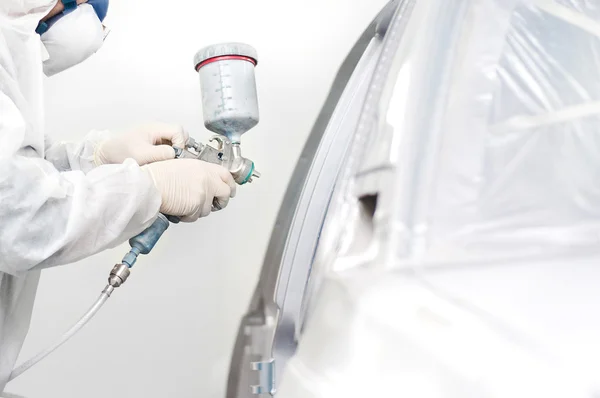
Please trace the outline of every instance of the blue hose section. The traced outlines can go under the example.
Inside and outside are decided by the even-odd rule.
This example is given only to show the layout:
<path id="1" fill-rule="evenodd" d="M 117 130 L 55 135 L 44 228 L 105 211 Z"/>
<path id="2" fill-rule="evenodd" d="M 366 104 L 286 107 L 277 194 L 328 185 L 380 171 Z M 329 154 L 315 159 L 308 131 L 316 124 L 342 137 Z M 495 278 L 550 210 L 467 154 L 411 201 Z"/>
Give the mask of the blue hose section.
<path id="1" fill-rule="evenodd" d="M 166 216 L 159 214 L 159 215 L 152 225 L 142 232 L 129 240 L 129 243 L 131 247 L 130 251 L 123 257 L 122 262 L 130 268 L 132 268 L 136 261 L 139 254 L 149 254 L 162 235 L 169 226 L 169 222 Z"/>

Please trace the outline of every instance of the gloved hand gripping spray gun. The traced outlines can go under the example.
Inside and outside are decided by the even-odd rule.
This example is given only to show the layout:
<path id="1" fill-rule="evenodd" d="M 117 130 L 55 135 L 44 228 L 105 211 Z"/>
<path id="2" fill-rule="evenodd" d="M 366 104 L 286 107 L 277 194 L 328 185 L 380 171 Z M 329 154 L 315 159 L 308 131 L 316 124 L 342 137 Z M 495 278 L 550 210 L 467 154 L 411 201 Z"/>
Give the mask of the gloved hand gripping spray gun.
<path id="1" fill-rule="evenodd" d="M 194 58 L 195 69 L 199 73 L 202 97 L 204 124 L 207 129 L 217 134 L 211 138 L 209 142 L 217 142 L 217 147 L 199 143 L 190 137 L 185 148 L 174 147 L 177 158 L 191 158 L 221 165 L 229 170 L 237 184 L 242 185 L 260 177 L 260 173 L 255 169 L 254 162 L 243 157 L 241 153 L 241 136 L 259 122 L 259 114 L 254 69 L 257 63 L 257 53 L 251 46 L 240 43 L 228 43 L 207 47 L 198 51 Z M 123 259 L 121 264 L 117 264 L 111 272 L 107 288 L 110 291 L 124 283 L 139 254 L 148 254 L 169 225 L 169 221 L 175 223 L 179 222 L 177 217 L 161 214 L 149 228 L 129 240 L 131 250 Z M 221 210 L 216 200 L 213 204 L 213 210 Z"/>
<path id="2" fill-rule="evenodd" d="M 257 124 L 259 120 L 258 104 L 254 71 L 257 61 L 256 51 L 250 46 L 242 43 L 226 43 L 207 47 L 198 51 L 194 58 L 195 69 L 199 73 L 202 97 L 204 124 L 207 129 L 218 134 L 211 138 L 209 142 L 217 142 L 217 147 L 201 144 L 190 138 L 185 148 L 175 148 L 176 158 L 192 158 L 221 165 L 229 170 L 237 184 L 242 185 L 260 177 L 252 161 L 242 156 L 240 146 L 241 136 Z M 131 249 L 123 258 L 121 263 L 114 266 L 109 276 L 107 285 L 98 299 L 83 317 L 56 343 L 16 368 L 12 371 L 9 381 L 14 379 L 40 361 L 59 347 L 75 334 L 93 317 L 106 301 L 114 290 L 126 281 L 139 254 L 149 254 L 169 225 L 169 221 L 177 223 L 180 219 L 167 215 L 159 214 L 154 223 L 141 233 L 129 240 Z M 213 202 L 213 210 L 220 210 L 218 203 Z"/>

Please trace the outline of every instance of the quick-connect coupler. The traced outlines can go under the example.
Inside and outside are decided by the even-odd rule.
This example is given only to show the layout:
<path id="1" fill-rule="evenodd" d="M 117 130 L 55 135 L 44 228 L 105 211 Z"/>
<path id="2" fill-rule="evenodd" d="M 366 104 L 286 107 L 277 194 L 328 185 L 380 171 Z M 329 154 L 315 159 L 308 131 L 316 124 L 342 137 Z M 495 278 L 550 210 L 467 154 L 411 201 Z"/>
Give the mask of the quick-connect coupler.
<path id="1" fill-rule="evenodd" d="M 115 288 L 120 287 L 126 281 L 130 274 L 130 271 L 128 266 L 124 264 L 116 264 L 111 271 L 108 280 L 109 285 Z"/>

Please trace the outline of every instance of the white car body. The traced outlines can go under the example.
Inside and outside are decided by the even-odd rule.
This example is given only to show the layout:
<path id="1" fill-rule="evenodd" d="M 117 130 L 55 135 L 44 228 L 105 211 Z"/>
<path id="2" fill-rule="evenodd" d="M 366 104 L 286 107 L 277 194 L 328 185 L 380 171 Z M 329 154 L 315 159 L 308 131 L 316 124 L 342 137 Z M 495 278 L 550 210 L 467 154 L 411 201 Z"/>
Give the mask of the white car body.
<path id="1" fill-rule="evenodd" d="M 389 3 L 357 44 L 352 77 L 346 77 L 343 92 L 334 84 L 325 119 L 318 121 L 290 187 L 289 202 L 285 200 L 252 306 L 242 325 L 232 364 L 228 397 L 249 397 L 251 383 L 255 393 L 271 393 L 285 398 L 386 396 L 439 398 L 592 397 L 600 395 L 600 313 L 595 309 L 600 300 L 600 49 L 600 3 L 588 0 L 396 0 Z M 259 371 L 252 375 L 249 362 Z"/>

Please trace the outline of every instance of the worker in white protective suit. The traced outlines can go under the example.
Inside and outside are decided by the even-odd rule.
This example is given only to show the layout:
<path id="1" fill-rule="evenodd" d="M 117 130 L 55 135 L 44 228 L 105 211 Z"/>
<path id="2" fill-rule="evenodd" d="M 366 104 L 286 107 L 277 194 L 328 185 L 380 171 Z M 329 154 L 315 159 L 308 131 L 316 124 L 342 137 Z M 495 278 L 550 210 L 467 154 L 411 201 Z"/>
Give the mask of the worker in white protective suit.
<path id="1" fill-rule="evenodd" d="M 93 132 L 80 143 L 54 142 L 44 134 L 43 74 L 52 75 L 81 62 L 97 51 L 102 44 L 105 32 L 102 22 L 108 4 L 107 0 L 32 0 L 0 0 L 0 392 L 4 389 L 27 333 L 41 269 L 74 262 L 108 248 L 118 245 L 147 228 L 160 212 L 181 217 L 183 221 L 193 221 L 210 214 L 213 198 L 223 208 L 235 193 L 235 185 L 229 172 L 220 166 L 194 160 L 176 159 L 171 145 L 183 146 L 188 136 L 180 126 L 151 124 L 126 133 Z"/>

